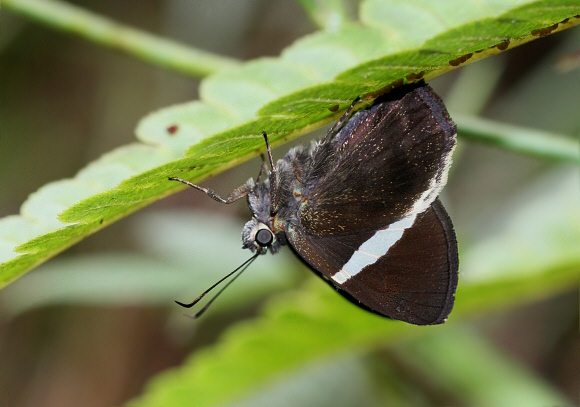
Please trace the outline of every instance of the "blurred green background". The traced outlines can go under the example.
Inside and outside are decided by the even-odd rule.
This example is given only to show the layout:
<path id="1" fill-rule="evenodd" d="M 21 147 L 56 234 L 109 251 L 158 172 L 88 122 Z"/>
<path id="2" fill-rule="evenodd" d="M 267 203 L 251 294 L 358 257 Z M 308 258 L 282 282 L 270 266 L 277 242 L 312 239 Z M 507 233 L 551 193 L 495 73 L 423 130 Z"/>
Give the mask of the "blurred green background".
<path id="1" fill-rule="evenodd" d="M 172 300 L 187 301 L 249 257 L 240 248 L 240 231 L 249 214 L 243 201 L 227 207 L 189 189 L 154 204 L 88 238 L 0 292 L 0 407 L 117 406 L 140 394 L 148 380 L 161 371 L 181 364 L 188 355 L 219 343 L 222 334 L 239 321 L 257 317 L 266 299 L 299 286 L 311 276 L 288 252 L 259 259 L 198 323 L 186 318 Z M 410 339 L 392 340 L 303 367 L 256 389 L 234 405 L 366 406 L 391 405 L 429 406 L 462 405 L 517 406 L 578 404 L 580 351 L 578 329 L 578 287 L 519 307 L 490 312 L 483 311 L 473 319 L 446 325 Z M 134 141 L 133 129 L 140 118 L 154 109 L 197 98 L 198 82 L 34 23 L 4 9 L 0 15 L 0 217 L 15 213 L 29 194 L 50 181 L 69 177 L 94 159 L 116 147 Z M 443 199 L 455 225 L 461 250 L 460 283 L 486 278 L 491 273 L 530 273 L 574 259 L 580 249 L 578 217 L 580 179 L 577 167 L 549 162 L 461 140 Z M 561 58 L 578 50 L 580 30 L 573 28 L 448 73 L 431 82 L 453 113 L 480 115 L 498 121 L 574 137 L 580 132 L 580 69 L 562 70 Z M 75 4 L 123 23 L 209 51 L 244 60 L 278 53 L 296 39 L 316 29 L 298 2 L 142 0 L 90 0 Z M 255 159 L 203 183 L 224 195 L 258 172 L 260 160 Z M 289 148 L 287 144 L 273 153 L 278 159 Z M 321 137 L 323 130 L 307 137 Z"/>

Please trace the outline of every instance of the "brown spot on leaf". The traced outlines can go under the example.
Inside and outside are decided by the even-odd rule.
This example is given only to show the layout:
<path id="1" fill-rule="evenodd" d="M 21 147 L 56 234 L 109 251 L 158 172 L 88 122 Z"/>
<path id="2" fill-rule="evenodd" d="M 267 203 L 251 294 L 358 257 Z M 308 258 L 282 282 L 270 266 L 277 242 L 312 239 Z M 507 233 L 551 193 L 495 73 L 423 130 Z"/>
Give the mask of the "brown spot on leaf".
<path id="1" fill-rule="evenodd" d="M 420 71 L 419 73 L 412 73 L 406 76 L 406 79 L 410 82 L 417 81 L 423 77 L 425 73 L 424 71 Z"/>
<path id="2" fill-rule="evenodd" d="M 393 88 L 399 87 L 403 85 L 404 84 L 404 80 L 402 78 L 397 80 L 392 83 Z"/>
<path id="3" fill-rule="evenodd" d="M 402 86 L 403 86 L 405 80 L 401 78 L 391 83 L 385 87 L 379 90 L 374 92 L 370 92 L 362 96 L 364 100 L 374 99 L 380 96 L 390 92 L 395 88 Z M 423 76 L 422 74 L 421 77 Z"/>
<path id="4" fill-rule="evenodd" d="M 557 23 L 553 25 L 545 28 L 534 30 L 532 30 L 531 34 L 534 36 L 541 37 L 546 36 L 548 35 L 558 27 L 558 23 Z"/>
<path id="5" fill-rule="evenodd" d="M 509 47 L 511 41 L 507 40 L 501 43 L 496 45 L 496 46 L 499 50 L 504 51 Z"/>
<path id="6" fill-rule="evenodd" d="M 449 61 L 449 64 L 452 66 L 458 66 L 463 63 L 465 62 L 473 56 L 473 53 L 468 53 L 456 59 Z"/>

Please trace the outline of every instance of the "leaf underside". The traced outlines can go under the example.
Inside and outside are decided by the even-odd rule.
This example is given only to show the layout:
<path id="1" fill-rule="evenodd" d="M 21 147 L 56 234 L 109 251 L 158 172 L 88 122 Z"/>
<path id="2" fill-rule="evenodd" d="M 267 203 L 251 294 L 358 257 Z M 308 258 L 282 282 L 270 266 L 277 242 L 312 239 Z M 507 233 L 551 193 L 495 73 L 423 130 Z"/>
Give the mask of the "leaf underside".
<path id="1" fill-rule="evenodd" d="M 31 269 L 87 236 L 146 205 L 182 189 L 182 185 L 166 180 L 171 175 L 198 182 L 248 159 L 265 150 L 261 132 L 267 131 L 274 147 L 336 119 L 355 97 L 360 96 L 370 99 L 403 83 L 432 78 L 457 67 L 580 23 L 580 6 L 576 0 L 513 1 L 503 6 L 493 1 L 416 1 L 411 4 L 392 1 L 367 0 L 361 3 L 358 22 L 345 25 L 337 32 L 318 32 L 302 38 L 290 46 L 277 58 L 260 58 L 228 71 L 216 73 L 202 81 L 200 92 L 201 100 L 165 108 L 146 116 L 137 127 L 138 142 L 118 148 L 91 163 L 72 178 L 47 184 L 31 195 L 21 208 L 21 213 L 0 219 L 0 287 L 7 285 Z"/>

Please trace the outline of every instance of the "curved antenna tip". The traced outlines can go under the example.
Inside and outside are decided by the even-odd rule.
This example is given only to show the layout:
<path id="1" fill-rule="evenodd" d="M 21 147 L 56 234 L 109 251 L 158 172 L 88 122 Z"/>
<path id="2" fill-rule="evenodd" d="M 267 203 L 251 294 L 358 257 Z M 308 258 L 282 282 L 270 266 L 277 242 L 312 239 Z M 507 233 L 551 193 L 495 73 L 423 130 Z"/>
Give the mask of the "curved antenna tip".
<path id="1" fill-rule="evenodd" d="M 181 306 L 185 308 L 190 308 L 197 303 L 197 301 L 191 302 L 193 303 L 186 304 L 179 301 L 175 300 L 175 304 L 176 303 Z"/>

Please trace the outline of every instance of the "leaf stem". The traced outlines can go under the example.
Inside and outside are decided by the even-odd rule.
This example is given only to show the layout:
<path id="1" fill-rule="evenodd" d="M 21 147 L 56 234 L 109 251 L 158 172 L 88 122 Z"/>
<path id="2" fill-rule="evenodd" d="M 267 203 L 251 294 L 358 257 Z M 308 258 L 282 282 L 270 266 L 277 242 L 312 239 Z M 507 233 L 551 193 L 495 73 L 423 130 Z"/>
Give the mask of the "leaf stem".
<path id="1" fill-rule="evenodd" d="M 502 123 L 478 117 L 452 114 L 453 119 L 457 124 L 459 134 L 469 140 L 485 142 L 507 150 L 561 162 L 573 163 L 580 166 L 580 146 L 577 140 L 561 135 L 546 132 Z"/>
<path id="2" fill-rule="evenodd" d="M 54 0 L 49 1 L 33 0 L 3 0 L 2 5 L 12 11 L 49 26 L 81 37 L 107 47 L 118 50 L 153 64 L 195 77 L 204 77 L 214 72 L 236 66 L 240 62 L 236 60 L 189 47 L 118 23 L 114 21 L 72 5 Z"/>

